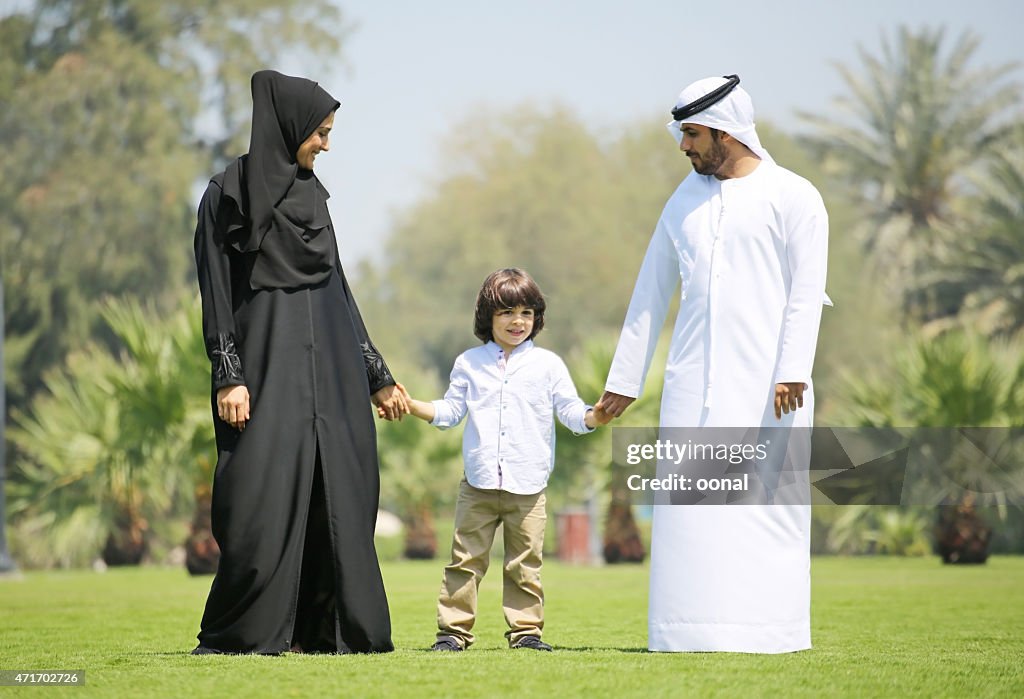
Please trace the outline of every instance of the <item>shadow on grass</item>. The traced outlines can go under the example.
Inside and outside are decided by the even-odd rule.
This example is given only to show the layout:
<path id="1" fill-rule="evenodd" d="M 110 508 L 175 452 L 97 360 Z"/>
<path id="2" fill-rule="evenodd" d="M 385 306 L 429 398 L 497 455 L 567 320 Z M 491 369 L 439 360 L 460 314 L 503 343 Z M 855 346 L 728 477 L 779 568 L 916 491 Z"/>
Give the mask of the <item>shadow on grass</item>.
<path id="1" fill-rule="evenodd" d="M 556 646 L 555 651 L 580 652 L 613 652 L 633 654 L 646 654 L 650 652 L 645 648 L 631 648 L 613 647 L 591 646 L 574 647 Z"/>
<path id="2" fill-rule="evenodd" d="M 489 655 L 508 654 L 514 652 L 527 656 L 534 654 L 545 655 L 536 651 L 530 654 L 529 649 L 491 648 L 472 648 L 468 651 L 457 652 L 445 651 L 434 651 L 427 647 L 419 647 L 409 648 L 397 647 L 395 652 L 404 653 L 429 654 L 442 656 L 449 655 L 457 655 L 468 652 L 474 655 L 484 654 Z M 553 653 L 577 653 L 610 652 L 633 654 L 646 654 L 650 652 L 645 648 L 631 648 L 604 646 L 561 646 L 556 645 Z M 247 656 L 276 657 L 326 656 L 362 655 L 360 654 L 313 653 L 287 653 L 278 655 L 235 653 L 215 653 L 210 655 L 216 657 L 243 657 Z M 176 651 L 161 651 L 133 653 L 135 655 L 157 658 L 169 658 L 192 657 L 191 649 Z"/>
<path id="3" fill-rule="evenodd" d="M 565 652 L 578 653 L 603 652 L 612 652 L 637 654 L 650 652 L 645 648 L 632 648 L 589 646 L 574 647 L 554 645 L 553 653 Z M 529 649 L 523 648 L 518 649 L 502 648 L 473 648 L 465 652 L 475 654 L 506 654 L 513 651 L 530 656 Z M 439 655 L 458 655 L 460 652 L 448 651 L 433 651 L 429 648 L 398 649 L 421 653 L 429 653 Z M 545 652 L 532 652 L 544 656 Z"/>

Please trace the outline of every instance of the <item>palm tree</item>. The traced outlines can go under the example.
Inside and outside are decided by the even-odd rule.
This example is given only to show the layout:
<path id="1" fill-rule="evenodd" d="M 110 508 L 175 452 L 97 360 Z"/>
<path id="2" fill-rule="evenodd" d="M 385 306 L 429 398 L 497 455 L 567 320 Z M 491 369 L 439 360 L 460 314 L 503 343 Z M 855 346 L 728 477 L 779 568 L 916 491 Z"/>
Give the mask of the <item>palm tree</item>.
<path id="1" fill-rule="evenodd" d="M 175 534 L 175 522 L 193 510 L 193 495 L 201 458 L 214 449 L 208 402 L 208 373 L 197 318 L 197 302 L 160 321 L 155 311 L 133 303 L 107 302 L 102 315 L 123 349 L 117 356 L 97 345 L 87 346 L 72 357 L 64 370 L 46 377 L 47 392 L 34 400 L 28 413 L 15 413 L 11 438 L 25 457 L 17 466 L 12 511 L 20 529 L 34 534 L 53 554 L 36 556 L 38 563 L 81 564 L 100 552 L 108 565 L 138 564 L 147 554 L 154 539 L 164 543 Z"/>
<path id="2" fill-rule="evenodd" d="M 942 329 L 957 325 L 972 328 L 988 336 L 1013 335 L 1024 328 L 1024 124 L 1020 124 L 1002 139 L 1000 150 L 991 157 L 991 167 L 977 182 L 978 194 L 972 197 L 959 222 L 953 226 L 948 245 L 944 247 L 932 271 L 922 277 L 922 285 L 943 301 L 942 307 L 950 309 L 950 314 L 932 321 L 933 328 Z"/>
<path id="3" fill-rule="evenodd" d="M 839 508 L 825 535 L 825 550 L 830 553 L 845 555 L 870 554 L 884 554 L 906 556 L 926 555 L 928 551 L 928 517 L 924 507 L 881 507 L 864 504 L 850 504 Z"/>
<path id="4" fill-rule="evenodd" d="M 836 417 L 839 424 L 870 428 L 938 428 L 915 434 L 922 462 L 930 464 L 929 468 L 907 475 L 911 490 L 905 494 L 913 503 L 940 502 L 936 546 L 946 561 L 984 559 L 992 529 L 976 513 L 976 506 L 994 506 L 1004 520 L 1010 501 L 1006 494 L 1020 492 L 1024 483 L 1024 445 L 1015 431 L 986 432 L 972 427 L 1019 427 L 1024 417 L 1024 365 L 1020 340 L 998 346 L 959 332 L 950 332 L 931 340 L 921 340 L 897 357 L 892 374 L 847 380 L 840 403 L 846 409 Z M 1001 468 L 992 468 L 995 460 Z"/>
<path id="5" fill-rule="evenodd" d="M 213 573 L 219 560 L 219 551 L 210 529 L 210 516 L 213 474 L 216 452 L 210 405 L 209 370 L 201 328 L 201 309 L 198 297 L 193 297 L 174 314 L 160 321 L 152 308 L 144 308 L 134 303 L 109 303 L 104 311 L 104 317 L 124 347 L 125 370 L 113 380 L 124 415 L 122 426 L 126 434 L 150 443 L 149 453 L 144 456 L 149 467 L 160 467 L 166 471 L 163 487 L 179 499 L 172 509 L 176 512 L 193 511 L 191 529 L 185 542 L 186 566 L 191 574 Z"/>
<path id="6" fill-rule="evenodd" d="M 860 236 L 894 286 L 903 293 L 906 313 L 928 317 L 934 314 L 935 299 L 916 297 L 903 282 L 914 282 L 929 265 L 930 254 L 941 241 L 935 227 L 955 220 L 953 202 L 965 188 L 966 174 L 983 168 L 999 144 L 1009 110 L 1020 103 L 1020 84 L 1007 78 L 1017 64 L 975 68 L 971 62 L 981 40 L 969 32 L 963 32 L 946 52 L 944 29 L 925 29 L 915 32 L 903 26 L 892 41 L 883 35 L 880 57 L 860 48 L 861 70 L 837 66 L 850 93 L 834 100 L 838 119 L 823 115 L 801 114 L 817 131 L 808 141 L 830 171 L 848 184 L 865 217 Z"/>
<path id="7" fill-rule="evenodd" d="M 16 542 L 19 537 L 38 541 L 38 550 L 21 550 L 21 556 L 26 565 L 57 563 L 66 567 L 85 564 L 95 557 L 107 538 L 116 532 L 115 521 L 122 512 L 138 512 L 139 490 L 124 458 L 117 454 L 119 410 L 106 377 L 117 367 L 107 353 L 93 350 L 69 357 L 67 373 L 51 374 L 46 380 L 47 393 L 33 401 L 30 415 L 13 414 L 14 427 L 10 432 L 11 440 L 28 458 L 15 463 L 10 487 L 12 522 Z M 147 526 L 136 518 L 125 538 L 138 540 Z"/>

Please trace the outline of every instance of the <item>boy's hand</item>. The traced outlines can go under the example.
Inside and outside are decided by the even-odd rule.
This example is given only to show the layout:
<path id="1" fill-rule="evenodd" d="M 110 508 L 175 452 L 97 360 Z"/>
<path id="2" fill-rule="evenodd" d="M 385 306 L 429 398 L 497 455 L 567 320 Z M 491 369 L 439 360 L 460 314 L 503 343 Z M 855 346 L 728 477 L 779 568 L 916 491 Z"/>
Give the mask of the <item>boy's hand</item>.
<path id="1" fill-rule="evenodd" d="M 589 429 L 594 429 L 599 426 L 606 425 L 613 419 L 612 415 L 601 407 L 597 406 L 587 411 L 584 422 Z"/>
<path id="2" fill-rule="evenodd" d="M 595 422 L 600 425 L 606 425 L 613 419 L 614 419 L 612 415 L 602 407 L 596 406 L 593 409 L 593 414 Z"/>
<path id="3" fill-rule="evenodd" d="M 410 414 L 429 423 L 433 421 L 435 417 L 435 409 L 432 403 L 416 400 L 411 397 L 404 385 L 399 383 L 395 385 L 404 397 L 408 404 Z"/>

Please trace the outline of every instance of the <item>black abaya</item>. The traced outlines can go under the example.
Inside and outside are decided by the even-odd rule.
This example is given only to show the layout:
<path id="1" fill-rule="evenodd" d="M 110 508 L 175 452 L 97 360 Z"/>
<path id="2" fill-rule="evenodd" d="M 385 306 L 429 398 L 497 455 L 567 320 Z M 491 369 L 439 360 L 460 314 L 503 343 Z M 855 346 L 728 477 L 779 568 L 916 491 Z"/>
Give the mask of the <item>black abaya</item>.
<path id="1" fill-rule="evenodd" d="M 318 652 L 385 652 L 393 650 L 388 607 L 373 540 L 379 490 L 376 432 L 368 397 L 394 381 L 369 338 L 340 264 L 334 232 L 326 212 L 326 193 L 308 170 L 295 177 L 285 199 L 303 202 L 311 192 L 309 215 L 297 222 L 286 206 L 270 209 L 268 229 L 254 236 L 244 188 L 257 148 L 256 116 L 248 166 L 244 157 L 212 180 L 200 204 L 195 249 L 203 307 L 204 334 L 213 364 L 213 397 L 218 456 L 213 492 L 212 523 L 222 555 L 203 615 L 198 652 L 279 654 L 295 646 Z M 216 391 L 229 385 L 245 385 L 249 391 L 251 419 L 241 432 L 217 417 Z M 307 81 L 267 72 L 254 76 L 254 111 L 258 111 L 258 77 L 308 92 Z M 299 105 L 298 117 L 315 126 L 326 116 Z M 283 147 L 294 153 L 303 132 L 296 132 Z M 337 103 L 321 96 L 318 109 Z M 275 278 L 275 284 L 255 282 Z"/>

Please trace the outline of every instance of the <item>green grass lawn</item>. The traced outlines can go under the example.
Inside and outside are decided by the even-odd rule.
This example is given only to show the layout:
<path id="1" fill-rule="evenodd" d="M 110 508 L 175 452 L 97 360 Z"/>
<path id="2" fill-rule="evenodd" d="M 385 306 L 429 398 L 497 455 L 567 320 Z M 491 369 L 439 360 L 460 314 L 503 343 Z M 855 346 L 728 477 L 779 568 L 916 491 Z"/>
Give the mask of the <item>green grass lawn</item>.
<path id="1" fill-rule="evenodd" d="M 813 651 L 777 656 L 729 654 L 655 654 L 646 652 L 647 567 L 582 568 L 547 562 L 544 581 L 547 597 L 545 638 L 558 649 L 551 654 L 506 649 L 500 603 L 500 566 L 494 566 L 482 585 L 478 643 L 465 654 L 426 653 L 435 631 L 435 596 L 440 580 L 442 562 L 384 564 L 397 652 L 379 656 L 190 657 L 210 578 L 190 578 L 184 571 L 156 568 L 117 570 L 98 575 L 90 572 L 27 573 L 21 580 L 0 580 L 0 670 L 86 669 L 86 687 L 58 689 L 0 688 L 0 695 L 59 691 L 75 697 L 157 696 L 436 697 L 535 697 L 822 696 L 1024 696 L 1024 557 L 998 557 L 981 567 L 944 567 L 935 559 L 877 558 L 816 558 L 813 562 Z"/>

